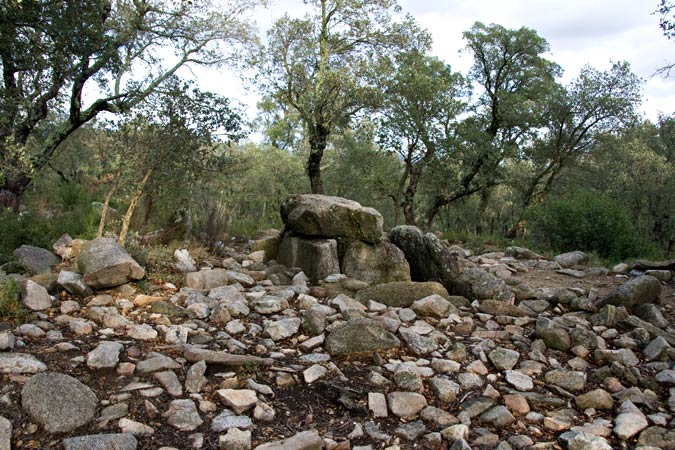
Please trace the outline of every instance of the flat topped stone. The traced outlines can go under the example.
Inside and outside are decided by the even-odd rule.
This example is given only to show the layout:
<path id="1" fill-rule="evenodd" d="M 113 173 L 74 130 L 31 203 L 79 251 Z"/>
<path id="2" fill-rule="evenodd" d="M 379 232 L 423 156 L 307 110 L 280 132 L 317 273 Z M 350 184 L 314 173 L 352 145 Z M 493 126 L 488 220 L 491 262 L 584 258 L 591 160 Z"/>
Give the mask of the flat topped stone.
<path id="1" fill-rule="evenodd" d="M 341 355 L 353 353 L 383 350 L 399 347 L 400 343 L 399 339 L 390 332 L 386 330 L 382 324 L 376 320 L 361 318 L 356 318 L 350 320 L 344 325 L 336 329 L 328 335 L 325 341 L 324 347 L 331 355 Z"/>
<path id="2" fill-rule="evenodd" d="M 38 247 L 27 245 L 21 245 L 20 247 L 14 250 L 13 255 L 24 268 L 33 275 L 47 273 L 51 273 L 51 267 L 59 263 L 61 259 L 48 250 Z"/>
<path id="3" fill-rule="evenodd" d="M 365 305 L 370 300 L 389 306 L 396 307 L 409 307 L 416 301 L 435 294 L 447 299 L 449 296 L 448 292 L 444 286 L 437 282 L 422 282 L 402 281 L 376 285 L 358 291 L 354 298 Z"/>
<path id="4" fill-rule="evenodd" d="M 138 444 L 136 439 L 132 434 L 120 433 L 118 434 L 103 434 L 91 435 L 68 438 L 63 440 L 64 450 L 136 450 Z"/>
<path id="5" fill-rule="evenodd" d="M 24 385 L 21 394 L 22 406 L 35 421 L 43 425 L 47 431 L 52 433 L 69 432 L 89 422 L 94 417 L 98 403 L 97 397 L 90 388 L 71 376 L 59 373 L 48 372 L 35 375 Z"/>
<path id="6" fill-rule="evenodd" d="M 33 374 L 46 371 L 47 370 L 47 366 L 32 355 L 23 353 L 0 353 L 0 374 Z"/>
<path id="7" fill-rule="evenodd" d="M 281 206 L 281 217 L 287 228 L 303 235 L 336 238 L 347 238 L 374 243 L 381 242 L 383 230 L 383 219 L 381 214 L 373 208 L 364 207 L 357 202 L 343 198 L 315 194 L 291 195 Z"/>
<path id="8" fill-rule="evenodd" d="M 254 448 L 256 450 L 321 450 L 323 441 L 316 431 L 312 430 L 298 433 L 293 436 L 283 440 L 265 443 Z"/>

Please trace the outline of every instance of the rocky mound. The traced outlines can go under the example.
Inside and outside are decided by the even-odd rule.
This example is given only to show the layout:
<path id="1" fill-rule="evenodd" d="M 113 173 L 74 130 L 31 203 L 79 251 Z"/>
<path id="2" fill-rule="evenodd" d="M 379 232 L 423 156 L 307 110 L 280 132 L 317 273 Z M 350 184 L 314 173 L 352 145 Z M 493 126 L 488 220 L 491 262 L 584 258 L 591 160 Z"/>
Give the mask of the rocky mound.
<path id="1" fill-rule="evenodd" d="M 0 448 L 130 449 L 376 449 L 542 449 L 675 448 L 675 337 L 672 325 L 675 287 L 670 270 L 661 280 L 637 271 L 627 275 L 585 266 L 581 257 L 570 268 L 520 249 L 474 256 L 438 241 L 456 263 L 460 273 L 477 273 L 472 298 L 451 295 L 438 281 L 400 281 L 377 285 L 333 272 L 313 282 L 303 269 L 264 261 L 261 253 L 230 250 L 217 267 L 187 273 L 182 287 L 151 278 L 143 293 L 135 282 L 104 290 L 83 283 L 92 293 L 68 291 L 54 284 L 26 290 L 23 301 L 44 300 L 31 322 L 17 326 L 0 322 Z M 190 270 L 201 265 L 180 251 L 180 266 Z M 73 266 L 62 266 L 70 272 L 79 275 Z"/>

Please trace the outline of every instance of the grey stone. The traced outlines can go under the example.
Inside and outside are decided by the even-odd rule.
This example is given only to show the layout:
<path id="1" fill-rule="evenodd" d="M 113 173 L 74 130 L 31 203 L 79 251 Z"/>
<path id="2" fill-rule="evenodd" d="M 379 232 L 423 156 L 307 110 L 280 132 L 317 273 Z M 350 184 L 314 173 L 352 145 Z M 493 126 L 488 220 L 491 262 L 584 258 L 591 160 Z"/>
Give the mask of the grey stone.
<path id="1" fill-rule="evenodd" d="M 52 301 L 50 295 L 44 287 L 36 283 L 31 280 L 27 280 L 24 290 L 23 302 L 25 306 L 34 311 L 39 311 L 47 309 L 52 306 Z"/>
<path id="2" fill-rule="evenodd" d="M 4 331 L 0 331 L 0 350 L 4 350 L 13 349 L 16 343 L 16 339 L 13 333 L 9 329 Z"/>
<path id="3" fill-rule="evenodd" d="M 79 297 L 86 297 L 93 294 L 91 289 L 84 281 L 83 277 L 79 273 L 64 270 L 60 270 L 57 281 L 67 292 Z"/>
<path id="4" fill-rule="evenodd" d="M 321 450 L 323 441 L 316 431 L 305 431 L 296 434 L 289 438 L 280 441 L 276 441 L 263 444 L 256 447 L 256 450 Z"/>
<path id="5" fill-rule="evenodd" d="M 424 336 L 410 329 L 402 328 L 398 330 L 401 337 L 413 352 L 415 355 L 426 355 L 436 351 L 439 347 L 439 343 L 431 336 Z"/>
<path id="6" fill-rule="evenodd" d="M 202 360 L 192 365 L 187 372 L 186 376 L 185 385 L 186 390 L 191 393 L 199 393 L 208 381 L 204 375 L 206 372 L 207 367 L 206 362 Z"/>
<path id="7" fill-rule="evenodd" d="M 46 371 L 47 370 L 47 366 L 32 355 L 23 353 L 0 353 L 0 374 L 7 374 L 17 375 L 22 374 L 34 374 Z"/>
<path id="8" fill-rule="evenodd" d="M 519 371 L 511 370 L 507 370 L 504 372 L 506 381 L 520 391 L 529 391 L 533 389 L 533 383 L 532 378 L 525 374 Z"/>
<path id="9" fill-rule="evenodd" d="M 147 359 L 139 362 L 138 362 L 136 366 L 136 371 L 140 373 L 147 373 L 170 369 L 180 369 L 181 365 L 170 357 L 163 355 L 155 355 Z"/>
<path id="10" fill-rule="evenodd" d="M 176 249 L 173 256 L 175 261 L 174 265 L 177 270 L 184 273 L 193 272 L 197 270 L 194 259 L 190 255 L 187 249 Z"/>
<path id="11" fill-rule="evenodd" d="M 644 415 L 631 401 L 628 400 L 623 402 L 619 410 L 619 414 L 614 419 L 614 424 L 613 433 L 620 439 L 624 441 L 629 439 L 647 427 L 648 423 L 646 418 Z"/>
<path id="12" fill-rule="evenodd" d="M 536 333 L 539 338 L 543 340 L 547 347 L 555 350 L 566 351 L 571 347 L 571 338 L 567 330 L 559 326 L 553 321 L 540 316 L 536 322 Z"/>
<path id="13" fill-rule="evenodd" d="M 331 332 L 326 338 L 324 348 L 332 355 L 344 355 L 352 353 L 385 350 L 401 346 L 398 338 L 384 328 L 380 322 L 371 319 L 359 318 L 355 318 L 350 320 L 345 324 Z"/>
<path id="14" fill-rule="evenodd" d="M 558 440 L 565 450 L 612 450 L 612 448 L 606 440 L 601 437 L 588 433 L 577 431 L 567 431 L 559 436 Z"/>
<path id="15" fill-rule="evenodd" d="M 91 389 L 73 377 L 64 374 L 47 372 L 35 375 L 25 384 L 21 392 L 22 406 L 34 420 L 43 425 L 47 431 L 52 433 L 69 432 L 87 423 L 94 417 L 99 400 Z"/>
<path id="16" fill-rule="evenodd" d="M 492 425 L 499 428 L 507 426 L 515 422 L 516 420 L 515 418 L 506 407 L 502 405 L 494 406 L 494 407 L 480 415 L 481 422 Z"/>
<path id="17" fill-rule="evenodd" d="M 481 268 L 469 268 L 461 271 L 453 281 L 454 285 L 450 292 L 454 294 L 462 295 L 472 300 L 486 300 L 493 299 L 507 301 L 513 300 L 515 296 L 503 279 L 499 278 L 493 274 Z"/>
<path id="18" fill-rule="evenodd" d="M 419 421 L 415 421 L 400 425 L 394 432 L 396 436 L 401 438 L 406 441 L 414 441 L 418 439 L 427 432 L 426 428 L 423 422 L 418 420 Z"/>
<path id="19" fill-rule="evenodd" d="M 653 340 L 644 348 L 643 353 L 648 361 L 652 361 L 657 359 L 660 357 L 664 350 L 671 348 L 667 341 L 661 335 Z"/>
<path id="20" fill-rule="evenodd" d="M 596 389 L 586 393 L 575 397 L 576 406 L 581 410 L 592 408 L 598 410 L 612 410 L 614 402 L 612 396 L 606 391 L 602 389 Z"/>
<path id="21" fill-rule="evenodd" d="M 389 235 L 392 243 L 402 250 L 410 266 L 410 272 L 412 280 L 420 282 L 426 282 L 433 281 L 441 283 L 447 290 L 453 292 L 454 287 L 454 278 L 458 271 L 457 257 L 452 254 L 449 249 L 444 246 L 438 237 L 431 233 L 424 234 L 419 228 L 412 226 L 397 226 L 390 231 Z"/>
<path id="22" fill-rule="evenodd" d="M 606 305 L 623 306 L 629 309 L 644 303 L 659 303 L 659 298 L 661 291 L 661 284 L 659 280 L 651 276 L 645 275 L 630 280 L 612 291 L 606 296 L 600 299 L 595 305 L 598 309 Z"/>
<path id="23" fill-rule="evenodd" d="M 571 252 L 560 254 L 554 257 L 554 261 L 558 263 L 562 268 L 568 268 L 579 265 L 583 265 L 587 263 L 589 259 L 589 255 L 581 251 L 574 251 Z"/>
<path id="24" fill-rule="evenodd" d="M 231 429 L 231 428 L 248 429 L 252 427 L 252 422 L 250 418 L 251 417 L 235 415 L 231 410 L 226 410 L 214 418 L 211 425 L 211 430 L 215 432 L 222 432 Z"/>
<path id="25" fill-rule="evenodd" d="M 97 289 L 120 286 L 129 282 L 141 279 L 145 276 L 145 271 L 114 239 L 106 238 L 99 238 L 84 243 L 77 258 L 79 272 L 83 275 L 85 283 L 92 288 Z"/>
<path id="26" fill-rule="evenodd" d="M 410 392 L 392 392 L 387 395 L 387 402 L 390 410 L 395 416 L 403 418 L 410 418 L 415 416 L 421 412 L 427 405 L 426 398 L 421 394 Z"/>
<path id="27" fill-rule="evenodd" d="M 264 333 L 276 342 L 290 337 L 297 333 L 300 327 L 301 319 L 297 318 L 287 318 L 268 322 L 264 325 Z"/>
<path id="28" fill-rule="evenodd" d="M 479 311 L 488 314 L 503 316 L 518 317 L 524 317 L 529 315 L 528 311 L 520 307 L 503 301 L 495 300 L 484 300 L 480 302 Z"/>
<path id="29" fill-rule="evenodd" d="M 103 434 L 91 435 L 67 438 L 63 440 L 64 450 L 136 450 L 138 444 L 136 439 L 132 434 L 120 433 L 118 434 Z"/>
<path id="30" fill-rule="evenodd" d="M 510 370 L 514 368 L 518 361 L 520 357 L 520 353 L 514 350 L 508 349 L 503 347 L 499 347 L 489 352 L 488 357 L 494 366 L 499 370 Z"/>
<path id="31" fill-rule="evenodd" d="M 305 236 L 316 236 L 334 238 L 345 238 L 374 243 L 381 242 L 383 219 L 379 212 L 372 208 L 363 207 L 357 202 L 338 197 L 313 194 L 305 194 L 303 195 L 291 195 L 281 206 L 281 218 L 287 228 Z"/>
<path id="32" fill-rule="evenodd" d="M 308 310 L 303 313 L 302 317 L 302 321 L 301 325 L 303 332 L 310 336 L 316 336 L 320 335 L 324 332 L 326 325 L 326 316 L 323 312 L 316 310 Z"/>
<path id="33" fill-rule="evenodd" d="M 174 397 L 181 397 L 183 394 L 182 385 L 179 380 L 176 374 L 172 371 L 166 371 L 162 372 L 158 372 L 154 373 L 154 378 L 160 382 L 160 383 L 169 394 Z"/>
<path id="34" fill-rule="evenodd" d="M 384 241 L 377 244 L 370 244 L 359 241 L 352 241 L 347 244 L 347 248 L 341 260 L 342 273 L 352 278 L 364 281 L 370 284 L 378 284 L 399 281 L 411 281 L 410 268 L 403 252 L 397 247 L 388 241 Z"/>
<path id="35" fill-rule="evenodd" d="M 192 399 L 183 399 L 179 400 L 174 400 L 170 403 L 169 408 L 163 415 L 167 420 L 168 424 L 180 431 L 192 431 L 199 427 L 203 422 Z"/>
<path id="36" fill-rule="evenodd" d="M 340 272 L 340 268 L 337 249 L 337 242 L 333 239 L 328 239 L 308 238 L 294 235 L 290 233 L 285 235 L 279 247 L 277 258 L 279 263 L 289 267 L 300 267 L 313 283 L 317 283 L 329 275 Z"/>
<path id="37" fill-rule="evenodd" d="M 11 446 L 12 430 L 13 429 L 12 424 L 9 420 L 1 416 L 0 417 L 0 450 L 11 450 Z"/>
<path id="38" fill-rule="evenodd" d="M 185 284 L 189 289 L 210 290 L 218 287 L 225 286 L 229 283 L 229 277 L 226 270 L 216 268 L 218 269 L 208 269 L 187 273 L 185 279 Z"/>
<path id="39" fill-rule="evenodd" d="M 221 389 L 216 392 L 224 404 L 232 409 L 235 413 L 240 414 L 254 407 L 258 400 L 255 391 L 248 389 Z"/>
<path id="40" fill-rule="evenodd" d="M 561 369 L 557 369 L 547 372 L 545 375 L 545 381 L 550 384 L 556 385 L 566 390 L 576 392 L 583 390 L 585 388 L 586 378 L 585 372 L 573 371 Z"/>
<path id="41" fill-rule="evenodd" d="M 409 282 L 403 281 L 376 285 L 358 291 L 355 296 L 355 299 L 364 304 L 368 304 L 369 299 L 385 305 L 395 307 L 408 307 L 418 300 L 432 295 L 437 294 L 447 299 L 449 295 L 446 289 L 440 283 L 434 282 Z"/>
<path id="42" fill-rule="evenodd" d="M 437 294 L 432 294 L 432 295 L 425 297 L 414 302 L 410 307 L 417 315 L 424 317 L 446 318 L 451 313 L 457 313 L 457 308 L 444 298 Z"/>
<path id="43" fill-rule="evenodd" d="M 230 428 L 225 435 L 221 435 L 219 438 L 219 448 L 222 450 L 251 450 L 251 432 L 247 430 L 240 430 L 236 428 Z"/>
<path id="44" fill-rule="evenodd" d="M 34 275 L 42 274 L 51 272 L 51 267 L 61 262 L 61 259 L 48 250 L 38 247 L 27 245 L 23 245 L 14 250 L 13 254 L 21 266 L 31 274 Z"/>
<path id="45" fill-rule="evenodd" d="M 665 318 L 660 310 L 655 304 L 651 303 L 645 303 L 638 305 L 634 308 L 634 312 L 636 316 L 643 320 L 650 323 L 656 327 L 665 329 L 669 324 L 668 320 Z"/>
<path id="46" fill-rule="evenodd" d="M 117 342 L 112 342 L 106 341 L 104 342 L 100 342 L 97 348 L 88 353 L 87 358 L 87 366 L 93 369 L 111 369 L 116 367 L 119 361 L 119 355 L 124 346 Z"/>
<path id="47" fill-rule="evenodd" d="M 460 386 L 455 382 L 447 378 L 439 376 L 429 379 L 429 387 L 436 397 L 443 402 L 450 403 L 455 401 L 460 390 Z"/>

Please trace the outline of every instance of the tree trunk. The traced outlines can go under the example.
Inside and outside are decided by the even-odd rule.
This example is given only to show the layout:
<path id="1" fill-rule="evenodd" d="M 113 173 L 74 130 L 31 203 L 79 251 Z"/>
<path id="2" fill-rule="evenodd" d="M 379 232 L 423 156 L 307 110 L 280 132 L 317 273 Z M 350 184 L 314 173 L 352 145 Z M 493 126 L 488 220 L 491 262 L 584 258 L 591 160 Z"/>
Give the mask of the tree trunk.
<path id="1" fill-rule="evenodd" d="M 104 230 L 108 212 L 109 204 L 112 197 L 116 191 L 119 185 L 116 180 L 115 182 L 107 194 L 104 201 L 98 228 L 97 233 L 97 237 L 102 237 Z"/>
<path id="2" fill-rule="evenodd" d="M 321 176 L 321 162 L 327 143 L 330 132 L 326 125 L 318 124 L 310 128 L 309 135 L 310 152 L 306 170 L 310 180 L 310 186 L 312 194 L 323 194 L 323 184 Z"/>
<path id="3" fill-rule="evenodd" d="M 148 170 L 139 184 L 136 190 L 129 206 L 123 218 L 122 225 L 118 241 L 120 245 L 124 246 L 125 245 L 130 223 L 134 212 L 143 194 L 144 188 L 148 181 L 153 171 L 154 167 Z"/>
<path id="4" fill-rule="evenodd" d="M 421 173 L 421 169 L 410 169 L 408 186 L 405 191 L 403 201 L 403 211 L 406 222 L 407 225 L 416 226 L 416 220 L 414 206 L 414 200 Z"/>

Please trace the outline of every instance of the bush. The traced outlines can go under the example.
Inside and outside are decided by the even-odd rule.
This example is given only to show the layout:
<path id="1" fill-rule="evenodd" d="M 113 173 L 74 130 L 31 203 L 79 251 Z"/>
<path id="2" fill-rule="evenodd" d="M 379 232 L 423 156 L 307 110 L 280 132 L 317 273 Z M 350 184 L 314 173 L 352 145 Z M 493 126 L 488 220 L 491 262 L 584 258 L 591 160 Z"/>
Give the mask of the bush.
<path id="1" fill-rule="evenodd" d="M 24 323 L 29 321 L 31 317 L 30 313 L 26 308 L 21 301 L 18 287 L 14 279 L 7 277 L 2 277 L 0 280 L 0 319 L 7 320 L 15 324 L 16 325 Z"/>
<path id="2" fill-rule="evenodd" d="M 616 261 L 640 255 L 642 249 L 635 228 L 631 222 L 628 212 L 618 203 L 598 193 L 587 191 L 580 191 L 559 198 L 551 199 L 530 211 L 528 218 L 529 230 L 535 243 L 547 246 L 553 250 L 560 252 L 578 250 L 597 253 L 601 257 Z"/>
<path id="3" fill-rule="evenodd" d="M 3 235 L 0 241 L 0 264 L 11 260 L 11 255 L 14 249 L 24 244 L 50 249 L 53 243 L 61 236 L 66 233 L 74 237 L 88 239 L 95 237 L 97 222 L 97 213 L 90 208 L 65 212 L 52 217 L 43 217 L 37 214 L 29 213 L 19 215 L 9 210 L 0 211 L 0 229 Z"/>

